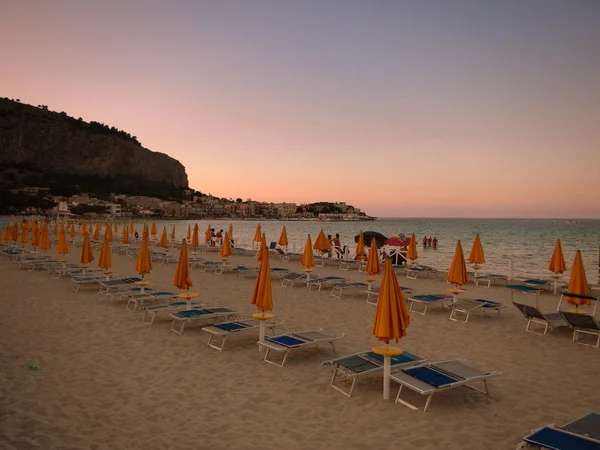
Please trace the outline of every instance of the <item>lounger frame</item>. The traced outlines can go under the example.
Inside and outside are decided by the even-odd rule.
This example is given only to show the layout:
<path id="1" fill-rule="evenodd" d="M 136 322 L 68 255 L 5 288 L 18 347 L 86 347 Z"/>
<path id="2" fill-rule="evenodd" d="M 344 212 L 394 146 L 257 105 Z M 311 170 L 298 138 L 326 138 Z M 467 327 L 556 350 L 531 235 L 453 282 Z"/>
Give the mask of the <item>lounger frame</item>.
<path id="1" fill-rule="evenodd" d="M 449 295 L 443 294 L 418 294 L 418 296 L 425 296 L 430 295 L 435 296 L 441 298 L 434 300 L 426 300 L 415 297 L 409 296 L 407 300 L 410 304 L 409 307 L 409 311 L 422 315 L 426 315 L 429 306 L 435 304 L 443 304 L 448 301 L 451 301 L 453 297 Z M 419 304 L 424 305 L 424 309 L 420 310 L 414 308 L 414 304 Z"/>
<path id="2" fill-rule="evenodd" d="M 461 298 L 455 303 L 453 303 L 448 306 L 451 310 L 449 320 L 466 323 L 468 322 L 470 315 L 473 311 L 480 310 L 483 312 L 483 316 L 486 317 L 486 311 L 495 311 L 500 319 L 500 309 L 506 306 L 498 302 L 482 299 L 475 299 Z M 464 320 L 460 320 L 461 314 Z"/>
<path id="3" fill-rule="evenodd" d="M 258 331 L 261 323 L 256 319 L 246 319 L 244 320 L 239 320 L 231 322 L 224 322 L 227 323 L 233 323 L 245 325 L 245 327 L 234 331 L 227 331 L 215 326 L 203 327 L 202 330 L 210 334 L 207 344 L 210 347 L 219 351 L 222 351 L 227 340 L 231 336 L 241 334 L 245 334 L 248 332 L 253 330 Z M 274 336 L 275 327 L 282 325 L 284 322 L 283 320 L 278 322 L 270 321 L 265 322 L 266 329 Z M 223 325 L 224 323 L 218 324 Z"/>
<path id="4" fill-rule="evenodd" d="M 519 303 L 512 301 L 513 304 L 528 321 L 525 331 L 540 335 L 545 335 L 549 329 L 553 330 L 561 326 L 566 326 L 567 322 L 562 317 L 558 320 L 559 313 L 553 313 L 546 315 L 542 314 L 536 307 Z M 543 332 L 537 331 L 530 326 L 533 324 L 538 324 L 544 326 Z"/>

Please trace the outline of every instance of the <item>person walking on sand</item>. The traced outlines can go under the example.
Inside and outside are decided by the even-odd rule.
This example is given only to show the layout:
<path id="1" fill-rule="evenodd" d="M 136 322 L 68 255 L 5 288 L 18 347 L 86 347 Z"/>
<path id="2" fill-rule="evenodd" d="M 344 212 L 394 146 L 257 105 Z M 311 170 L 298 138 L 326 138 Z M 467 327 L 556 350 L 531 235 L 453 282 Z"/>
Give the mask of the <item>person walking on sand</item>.
<path id="1" fill-rule="evenodd" d="M 343 254 L 339 233 L 336 233 L 335 238 L 332 239 L 331 243 L 336 252 L 337 259 L 340 259 L 342 254 Z"/>

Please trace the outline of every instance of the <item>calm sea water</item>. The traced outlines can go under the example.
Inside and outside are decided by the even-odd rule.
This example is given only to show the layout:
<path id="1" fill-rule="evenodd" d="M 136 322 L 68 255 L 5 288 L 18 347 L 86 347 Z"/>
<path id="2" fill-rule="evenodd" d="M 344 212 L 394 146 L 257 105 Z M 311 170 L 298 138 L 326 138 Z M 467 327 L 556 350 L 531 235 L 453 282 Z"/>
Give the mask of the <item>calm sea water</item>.
<path id="1" fill-rule="evenodd" d="M 204 230 L 210 225 L 217 230 L 227 230 L 229 223 L 233 224 L 234 238 L 238 246 L 251 247 L 256 227 L 259 222 L 268 242 L 278 240 L 283 226 L 286 226 L 290 249 L 301 251 L 304 247 L 307 235 L 311 234 L 313 241 L 321 229 L 327 234 L 340 234 L 342 244 L 355 248 L 354 237 L 361 231 L 377 231 L 387 236 L 403 233 L 409 236 L 414 232 L 419 245 L 424 236 L 436 236 L 439 242 L 437 250 L 418 246 L 419 262 L 447 269 L 453 256 L 457 239 L 461 240 L 466 258 L 469 253 L 475 234 L 479 233 L 485 253 L 488 272 L 509 274 L 509 259 L 513 259 L 515 275 L 548 276 L 547 266 L 557 238 L 561 239 L 568 273 L 577 249 L 581 250 L 589 282 L 598 282 L 598 263 L 600 243 L 600 220 L 578 220 L 574 223 L 558 219 L 434 219 L 383 218 L 373 222 L 258 221 L 235 221 L 223 220 L 201 221 L 156 221 L 159 233 L 165 225 L 168 231 L 175 225 L 178 238 L 184 238 L 188 227 L 198 223 L 202 242 Z M 2 218 L 0 228 L 3 228 Z"/>

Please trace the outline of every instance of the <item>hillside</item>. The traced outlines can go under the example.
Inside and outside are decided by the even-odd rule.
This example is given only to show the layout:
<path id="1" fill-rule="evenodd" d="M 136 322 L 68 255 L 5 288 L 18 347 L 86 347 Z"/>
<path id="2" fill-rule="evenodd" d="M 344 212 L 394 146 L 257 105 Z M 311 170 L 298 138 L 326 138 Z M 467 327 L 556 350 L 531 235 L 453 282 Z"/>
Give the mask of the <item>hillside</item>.
<path id="1" fill-rule="evenodd" d="M 67 195 L 79 192 L 109 192 L 155 196 L 165 198 L 178 195 L 188 184 L 186 171 L 181 163 L 165 154 L 151 151 L 141 146 L 137 139 L 123 131 L 95 122 L 89 123 L 70 117 L 65 113 L 52 112 L 45 107 L 35 107 L 0 97 L 0 189 L 30 186 L 51 187 L 54 193 Z"/>

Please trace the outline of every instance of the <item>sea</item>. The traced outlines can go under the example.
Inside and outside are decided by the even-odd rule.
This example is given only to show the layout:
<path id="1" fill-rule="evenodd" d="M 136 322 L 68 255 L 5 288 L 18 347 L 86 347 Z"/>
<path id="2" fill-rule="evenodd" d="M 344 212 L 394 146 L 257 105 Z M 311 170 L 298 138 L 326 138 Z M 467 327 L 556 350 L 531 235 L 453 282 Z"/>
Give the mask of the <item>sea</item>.
<path id="1" fill-rule="evenodd" d="M 547 269 L 556 240 L 560 238 L 567 268 L 564 276 L 568 276 L 576 251 L 581 251 L 589 283 L 598 283 L 600 274 L 600 220 L 580 219 L 571 220 L 559 219 L 522 219 L 378 218 L 374 221 L 344 221 L 338 222 L 229 220 L 231 219 L 190 221 L 180 220 L 166 220 L 156 221 L 159 234 L 165 226 L 169 234 L 174 224 L 178 239 L 184 238 L 188 228 L 198 223 L 201 243 L 203 240 L 203 233 L 209 225 L 217 231 L 222 229 L 224 233 L 232 223 L 235 245 L 251 249 L 257 225 L 261 225 L 262 232 L 266 235 L 267 243 L 279 240 L 282 228 L 285 224 L 290 251 L 302 252 L 309 233 L 313 241 L 322 229 L 326 235 L 339 233 L 342 245 L 348 245 L 352 250 L 356 247 L 355 238 L 359 232 L 376 231 L 388 237 L 403 234 L 410 236 L 414 233 L 418 243 L 419 262 L 447 271 L 454 253 L 457 241 L 461 240 L 464 253 L 467 258 L 476 234 L 480 235 L 486 259 L 485 272 L 509 275 L 512 264 L 513 276 L 546 277 L 551 274 Z M 422 247 L 423 236 L 438 238 L 438 249 Z M 0 229 L 7 219 L 0 219 Z M 141 228 L 142 222 L 135 224 L 137 229 Z"/>

